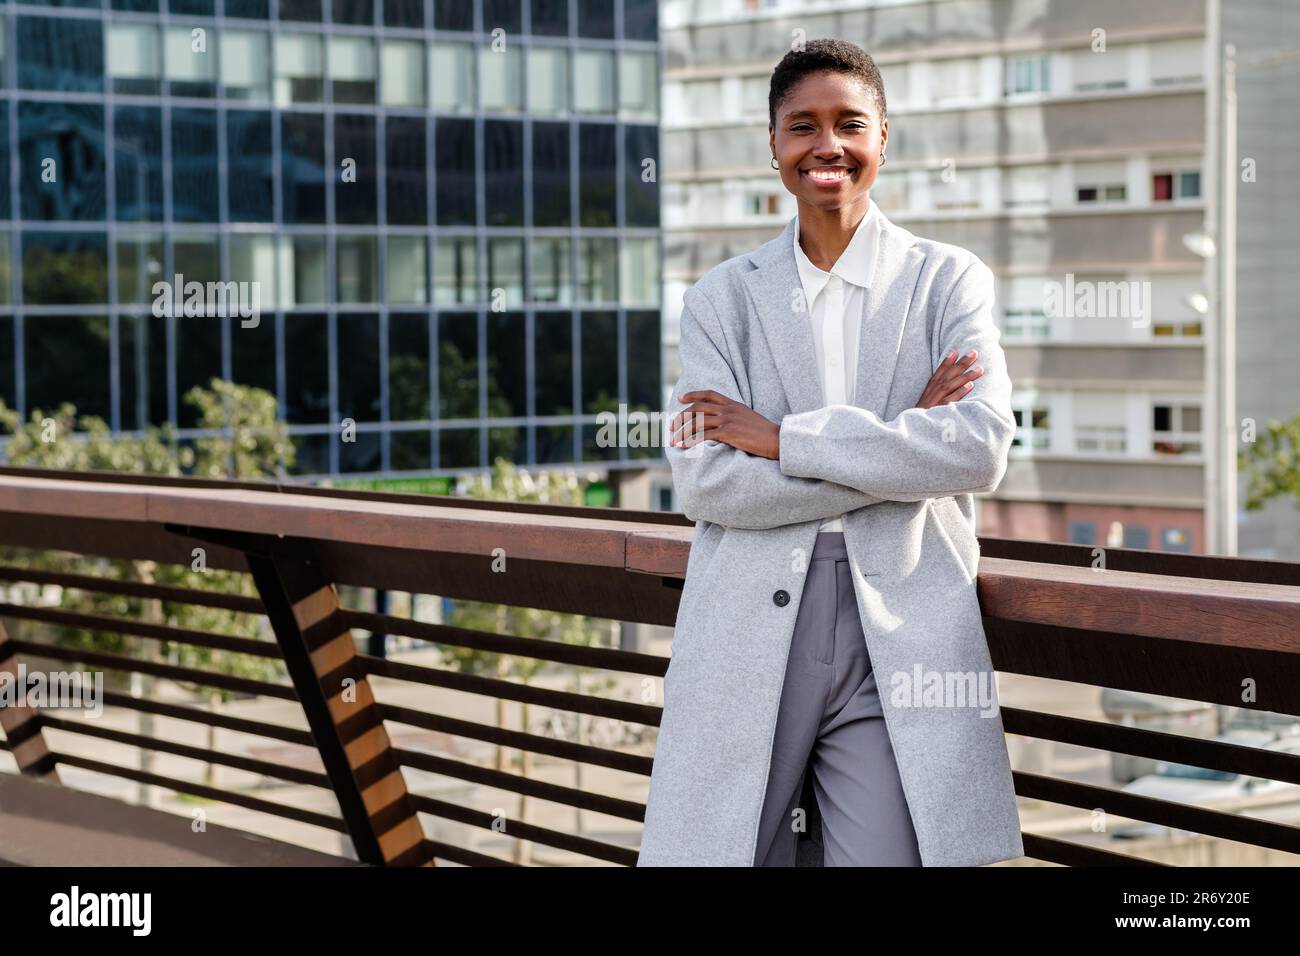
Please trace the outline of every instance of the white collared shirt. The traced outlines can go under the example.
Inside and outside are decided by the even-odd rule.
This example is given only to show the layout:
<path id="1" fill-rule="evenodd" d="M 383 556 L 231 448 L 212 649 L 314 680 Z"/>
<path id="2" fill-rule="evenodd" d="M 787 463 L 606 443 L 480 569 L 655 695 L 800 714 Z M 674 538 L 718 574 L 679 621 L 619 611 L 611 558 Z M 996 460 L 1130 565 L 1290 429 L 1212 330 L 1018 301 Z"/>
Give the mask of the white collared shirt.
<path id="1" fill-rule="evenodd" d="M 851 404 L 856 387 L 857 359 L 865 296 L 874 275 L 880 220 L 875 202 L 870 200 L 869 208 L 844 251 L 828 273 L 812 264 L 800 245 L 798 216 L 794 233 L 794 252 L 811 324 L 823 399 L 826 405 Z M 818 531 L 843 531 L 842 520 L 832 517 L 821 524 Z"/>

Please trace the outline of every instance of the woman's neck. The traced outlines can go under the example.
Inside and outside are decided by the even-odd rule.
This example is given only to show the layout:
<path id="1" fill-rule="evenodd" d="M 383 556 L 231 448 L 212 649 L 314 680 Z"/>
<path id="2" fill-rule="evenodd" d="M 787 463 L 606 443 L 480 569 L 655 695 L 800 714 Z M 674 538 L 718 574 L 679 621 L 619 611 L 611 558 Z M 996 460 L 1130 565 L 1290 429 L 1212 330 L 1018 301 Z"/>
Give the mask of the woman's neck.
<path id="1" fill-rule="evenodd" d="M 799 242 L 810 263 L 828 273 L 843 253 L 866 214 L 870 211 L 870 199 L 868 195 L 858 202 L 827 210 L 800 203 L 798 213 Z"/>

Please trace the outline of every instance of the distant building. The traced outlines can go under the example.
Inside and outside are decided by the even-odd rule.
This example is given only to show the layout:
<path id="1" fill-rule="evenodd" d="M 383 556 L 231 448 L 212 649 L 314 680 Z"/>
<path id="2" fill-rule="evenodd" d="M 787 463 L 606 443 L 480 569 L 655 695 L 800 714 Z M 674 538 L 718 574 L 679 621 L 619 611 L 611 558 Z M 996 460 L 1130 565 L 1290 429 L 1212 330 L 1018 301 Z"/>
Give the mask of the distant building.
<path id="1" fill-rule="evenodd" d="M 997 494 L 981 501 L 980 531 L 992 535 L 1197 553 L 1205 550 L 1207 323 L 1213 322 L 1212 265 L 1183 240 L 1202 229 L 1208 214 L 1207 70 L 1211 69 L 1206 0 L 1091 0 L 1085 4 L 1050 0 L 902 0 L 802 2 L 791 0 L 666 0 L 662 7 L 664 58 L 666 387 L 677 380 L 676 331 L 682 292 L 710 267 L 771 239 L 797 210 L 769 163 L 767 97 L 772 69 L 797 36 L 850 38 L 871 53 L 882 69 L 891 123 L 888 158 L 871 195 L 891 218 L 920 235 L 957 243 L 978 253 L 998 274 L 998 319 L 1015 387 L 1013 403 L 1021 427 L 1006 476 Z M 1242 415 L 1253 388 L 1272 396 L 1254 406 L 1280 416 L 1300 408 L 1295 369 L 1300 340 L 1291 297 L 1248 293 L 1245 270 L 1238 285 L 1242 343 Z M 1295 103 L 1296 83 L 1258 89 L 1259 113 L 1250 122 L 1270 127 L 1273 142 L 1259 145 L 1276 163 L 1269 190 L 1253 193 L 1256 205 L 1295 210 L 1295 125 L 1269 113 L 1264 102 Z M 1240 223 L 1244 271 L 1247 234 L 1258 226 L 1254 269 L 1290 272 L 1277 280 L 1295 293 L 1296 270 L 1276 270 L 1297 252 L 1296 223 L 1257 207 L 1255 221 Z M 1284 0 L 1236 0 L 1223 5 L 1254 26 L 1253 42 L 1300 46 L 1295 4 Z M 1099 296 L 1054 310 L 1046 283 L 1061 292 Z M 1291 507 L 1290 552 L 1300 556 Z"/>
<path id="2" fill-rule="evenodd" d="M 48 6 L 2 4 L 0 41 L 0 398 L 23 413 L 69 401 L 124 432 L 172 420 L 192 440 L 196 413 L 181 400 L 187 389 L 216 376 L 274 391 L 297 448 L 299 475 L 428 473 L 485 468 L 498 454 L 518 463 L 623 465 L 639 451 L 596 446 L 596 413 L 619 405 L 655 409 L 660 400 L 659 64 L 657 5 L 648 0 L 172 0 L 74 1 Z M 154 283 L 257 282 L 260 318 L 154 314 Z M 356 423 L 356 441 L 341 440 L 347 419 Z"/>

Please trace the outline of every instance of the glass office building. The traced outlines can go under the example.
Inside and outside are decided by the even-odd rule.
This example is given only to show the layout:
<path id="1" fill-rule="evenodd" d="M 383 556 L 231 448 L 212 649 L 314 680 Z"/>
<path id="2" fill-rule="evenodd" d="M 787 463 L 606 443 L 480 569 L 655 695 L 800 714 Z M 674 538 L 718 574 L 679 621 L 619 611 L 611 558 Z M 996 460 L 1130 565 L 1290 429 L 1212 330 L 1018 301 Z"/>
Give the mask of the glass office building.
<path id="1" fill-rule="evenodd" d="M 296 445 L 298 475 L 413 473 L 486 467 L 499 455 L 521 464 L 605 463 L 661 457 L 662 448 L 598 447 L 597 412 L 660 408 L 659 51 L 656 0 L 65 0 L 61 3 L 0 3 L 0 137 L 0 397 L 24 416 L 68 401 L 124 432 L 170 421 L 192 440 L 197 417 L 184 392 L 217 377 L 273 391 Z M 257 290 L 258 320 L 157 308 L 155 282 L 246 283 Z"/>

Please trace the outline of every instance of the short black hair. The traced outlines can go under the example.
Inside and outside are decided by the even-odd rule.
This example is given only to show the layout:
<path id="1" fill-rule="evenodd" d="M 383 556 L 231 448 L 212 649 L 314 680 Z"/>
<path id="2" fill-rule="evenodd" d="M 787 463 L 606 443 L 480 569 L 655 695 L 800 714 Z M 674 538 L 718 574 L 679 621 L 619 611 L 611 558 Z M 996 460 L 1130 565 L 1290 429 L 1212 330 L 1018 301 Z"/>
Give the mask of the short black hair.
<path id="1" fill-rule="evenodd" d="M 872 57 L 857 44 L 841 39 L 822 38 L 809 41 L 800 49 L 791 49 L 776 66 L 772 75 L 769 96 L 769 121 L 774 127 L 777 108 L 799 81 L 809 74 L 826 71 L 843 73 L 857 78 L 874 94 L 881 119 L 886 118 L 886 101 L 883 81 L 879 70 Z"/>

